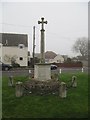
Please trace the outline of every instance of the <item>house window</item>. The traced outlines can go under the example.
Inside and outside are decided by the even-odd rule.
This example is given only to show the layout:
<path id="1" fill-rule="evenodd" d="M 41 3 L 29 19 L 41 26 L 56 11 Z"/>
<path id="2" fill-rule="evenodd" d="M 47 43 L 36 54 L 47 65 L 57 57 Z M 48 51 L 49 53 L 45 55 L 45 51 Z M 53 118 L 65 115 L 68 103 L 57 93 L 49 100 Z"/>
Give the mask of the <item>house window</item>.
<path id="1" fill-rule="evenodd" d="M 24 46 L 20 46 L 20 49 L 24 48 L 22 47 Z"/>
<path id="2" fill-rule="evenodd" d="M 24 44 L 19 44 L 19 48 L 22 49 L 24 48 Z"/>
<path id="3" fill-rule="evenodd" d="M 18 58 L 21 60 L 23 60 L 23 57 Z"/>

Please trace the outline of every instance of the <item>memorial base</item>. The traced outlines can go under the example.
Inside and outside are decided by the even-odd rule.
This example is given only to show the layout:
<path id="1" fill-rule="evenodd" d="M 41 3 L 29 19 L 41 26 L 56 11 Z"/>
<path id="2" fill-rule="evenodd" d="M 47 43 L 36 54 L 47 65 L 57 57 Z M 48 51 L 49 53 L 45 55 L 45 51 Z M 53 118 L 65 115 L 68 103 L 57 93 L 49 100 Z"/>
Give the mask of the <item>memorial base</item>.
<path id="1" fill-rule="evenodd" d="M 51 64 L 37 64 L 35 65 L 34 74 L 34 78 L 35 80 L 44 81 L 51 80 Z"/>

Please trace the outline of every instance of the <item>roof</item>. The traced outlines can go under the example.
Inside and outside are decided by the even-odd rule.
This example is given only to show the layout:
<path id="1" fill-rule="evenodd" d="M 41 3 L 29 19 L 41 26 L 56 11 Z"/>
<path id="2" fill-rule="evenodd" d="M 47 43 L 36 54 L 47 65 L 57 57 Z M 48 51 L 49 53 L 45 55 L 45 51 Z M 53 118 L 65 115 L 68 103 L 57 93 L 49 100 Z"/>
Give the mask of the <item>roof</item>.
<path id="1" fill-rule="evenodd" d="M 52 51 L 47 51 L 45 54 L 45 59 L 53 59 L 58 55 Z"/>
<path id="2" fill-rule="evenodd" d="M 26 48 L 28 45 L 28 35 L 26 34 L 19 34 L 5 33 L 0 33 L 0 42 L 2 42 L 3 46 L 18 46 L 20 44 L 24 44 Z"/>
<path id="3" fill-rule="evenodd" d="M 59 54 L 56 54 L 58 55 L 54 58 L 55 60 L 62 59 L 64 60 L 63 56 Z"/>
<path id="4" fill-rule="evenodd" d="M 45 54 L 45 59 L 53 59 L 58 55 L 52 51 L 46 51 Z M 35 57 L 40 58 L 40 53 L 35 53 Z"/>

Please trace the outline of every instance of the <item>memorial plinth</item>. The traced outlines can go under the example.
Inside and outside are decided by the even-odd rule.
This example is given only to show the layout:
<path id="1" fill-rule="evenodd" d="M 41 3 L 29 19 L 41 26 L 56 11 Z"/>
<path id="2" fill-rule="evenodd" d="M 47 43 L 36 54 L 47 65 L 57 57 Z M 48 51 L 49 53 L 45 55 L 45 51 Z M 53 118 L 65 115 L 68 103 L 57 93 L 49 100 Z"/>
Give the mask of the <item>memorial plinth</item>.
<path id="1" fill-rule="evenodd" d="M 51 79 L 51 64 L 47 64 L 46 62 L 45 64 L 39 63 L 41 64 L 36 64 L 35 66 L 34 75 L 34 79 L 37 80 L 42 81 L 46 81 Z"/>

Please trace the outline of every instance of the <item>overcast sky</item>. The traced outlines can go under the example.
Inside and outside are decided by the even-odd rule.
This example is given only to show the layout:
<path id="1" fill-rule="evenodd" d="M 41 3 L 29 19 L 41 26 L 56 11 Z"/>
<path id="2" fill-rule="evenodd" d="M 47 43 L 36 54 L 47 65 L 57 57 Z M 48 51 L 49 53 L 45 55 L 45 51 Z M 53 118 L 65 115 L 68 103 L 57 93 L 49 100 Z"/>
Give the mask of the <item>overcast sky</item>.
<path id="1" fill-rule="evenodd" d="M 0 13 L 2 13 L 2 21 L 3 23 L 2 32 L 15 33 L 23 33 L 28 34 L 29 45 L 29 49 L 31 53 L 32 51 L 32 43 L 33 37 L 32 33 L 33 29 L 33 26 L 36 26 L 36 45 L 35 52 L 39 52 L 40 50 L 40 32 L 41 26 L 42 25 L 38 24 L 38 20 L 40 20 L 42 16 L 43 17 L 48 21 L 48 24 L 45 24 L 45 51 L 53 51 L 59 54 L 63 55 L 61 54 L 72 56 L 76 55 L 73 53 L 71 49 L 73 45 L 77 38 L 82 37 L 88 37 L 88 4 L 87 0 L 86 1 L 86 2 L 44 2 L 40 3 L 42 2 L 19 2 L 2 2 L 2 4 L 0 4 Z M 2 6 L 2 10 L 1 12 L 1 8 Z M 0 22 L 1 23 L 1 19 Z M 1 28 L 1 24 L 0 25 Z"/>

